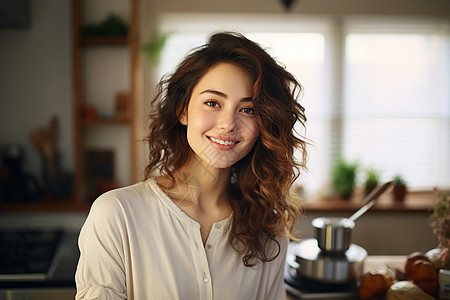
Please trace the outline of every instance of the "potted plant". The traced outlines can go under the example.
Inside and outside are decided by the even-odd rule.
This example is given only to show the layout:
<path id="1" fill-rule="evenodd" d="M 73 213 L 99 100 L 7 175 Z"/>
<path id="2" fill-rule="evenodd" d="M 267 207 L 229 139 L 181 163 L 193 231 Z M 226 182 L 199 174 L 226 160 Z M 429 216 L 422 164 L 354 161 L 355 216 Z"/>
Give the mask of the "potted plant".
<path id="1" fill-rule="evenodd" d="M 373 169 L 367 169 L 365 172 L 366 175 L 364 187 L 364 194 L 367 195 L 374 189 L 378 186 L 379 182 L 379 174 L 377 170 Z"/>
<path id="2" fill-rule="evenodd" d="M 143 51 L 151 63 L 156 64 L 159 62 L 162 52 L 163 51 L 168 39 L 169 38 L 171 34 L 169 33 L 161 33 L 160 31 L 156 30 L 155 30 L 151 39 L 144 44 L 142 48 Z"/>
<path id="3" fill-rule="evenodd" d="M 450 269 L 450 193 L 437 193 L 436 198 L 437 201 L 430 218 L 431 225 L 434 234 L 436 234 L 438 242 L 438 247 L 427 252 L 426 255 L 431 259 L 435 266 L 439 269 Z"/>
<path id="4" fill-rule="evenodd" d="M 356 174 L 358 166 L 357 162 L 349 162 L 342 158 L 339 158 L 336 163 L 333 169 L 332 174 L 332 184 L 334 189 L 339 196 L 344 199 L 349 199 L 352 195 L 356 182 Z"/>
<path id="5" fill-rule="evenodd" d="M 395 175 L 393 179 L 393 188 L 392 193 L 395 201 L 403 201 L 405 197 L 407 192 L 407 188 L 406 183 L 402 176 L 400 175 Z"/>

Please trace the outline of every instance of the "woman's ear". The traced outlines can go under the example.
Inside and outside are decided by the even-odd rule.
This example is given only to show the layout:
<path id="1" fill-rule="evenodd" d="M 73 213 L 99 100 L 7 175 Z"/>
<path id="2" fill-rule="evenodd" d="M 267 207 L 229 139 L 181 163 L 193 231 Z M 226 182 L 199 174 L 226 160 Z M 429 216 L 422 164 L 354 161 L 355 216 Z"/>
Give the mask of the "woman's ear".
<path id="1" fill-rule="evenodd" d="M 187 123 L 187 114 L 186 109 L 181 115 L 179 118 L 180 123 L 184 125 L 187 125 L 188 121 Z"/>

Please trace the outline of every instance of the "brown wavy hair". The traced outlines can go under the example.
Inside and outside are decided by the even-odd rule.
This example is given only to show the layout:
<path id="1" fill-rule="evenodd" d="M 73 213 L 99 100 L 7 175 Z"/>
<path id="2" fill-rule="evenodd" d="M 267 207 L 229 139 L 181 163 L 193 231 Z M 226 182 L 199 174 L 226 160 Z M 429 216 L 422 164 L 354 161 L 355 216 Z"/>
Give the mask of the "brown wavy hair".
<path id="1" fill-rule="evenodd" d="M 151 177 L 154 172 L 167 175 L 174 180 L 174 173 L 187 163 L 192 151 L 186 151 L 189 147 L 186 134 L 186 127 L 179 122 L 181 115 L 187 108 L 190 97 L 195 86 L 211 67 L 219 63 L 232 63 L 246 70 L 253 77 L 253 87 L 252 96 L 256 119 L 260 128 L 260 135 L 250 153 L 232 166 L 230 182 L 232 199 L 230 203 L 233 212 L 229 238 L 230 244 L 241 255 L 246 266 L 253 266 L 258 260 L 265 262 L 275 259 L 279 254 L 280 246 L 274 237 L 280 236 L 293 237 L 290 233 L 301 212 L 301 202 L 290 194 L 290 188 L 302 169 L 306 171 L 306 140 L 296 133 L 294 126 L 298 122 L 305 127 L 306 118 L 303 107 L 296 100 L 303 90 L 296 78 L 280 65 L 257 44 L 238 33 L 220 32 L 210 36 L 207 44 L 195 49 L 179 64 L 174 73 L 159 82 L 157 96 L 153 99 L 150 117 L 151 122 L 147 139 L 149 147 L 149 163 L 145 170 L 145 178 Z M 301 160 L 296 160 L 294 156 L 295 148 L 301 151 Z M 276 247 L 269 247 L 271 243 L 275 243 Z"/>

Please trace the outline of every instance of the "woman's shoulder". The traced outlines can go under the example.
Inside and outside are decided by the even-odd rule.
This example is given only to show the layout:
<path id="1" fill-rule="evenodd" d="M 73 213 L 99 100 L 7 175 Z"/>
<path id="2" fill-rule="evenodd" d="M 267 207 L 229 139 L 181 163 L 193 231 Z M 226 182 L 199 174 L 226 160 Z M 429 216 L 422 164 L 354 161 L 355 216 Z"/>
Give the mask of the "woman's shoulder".
<path id="1" fill-rule="evenodd" d="M 94 232 L 101 232 L 102 235 L 114 236 L 114 239 L 120 239 L 123 234 L 129 235 L 130 233 L 139 231 L 139 228 L 148 228 L 149 222 L 157 222 L 162 218 L 159 216 L 161 201 L 149 183 L 145 181 L 128 186 L 108 191 L 97 198 L 93 203 L 83 227 L 83 231 L 86 236 Z"/>
<path id="2" fill-rule="evenodd" d="M 135 184 L 111 190 L 101 195 L 93 202 L 91 210 L 102 211 L 112 213 L 116 213 L 121 210 L 128 209 L 132 208 L 139 209 L 140 206 L 148 204 L 157 201 L 152 201 L 156 196 L 153 192 L 149 185 L 148 181 L 143 181 Z"/>

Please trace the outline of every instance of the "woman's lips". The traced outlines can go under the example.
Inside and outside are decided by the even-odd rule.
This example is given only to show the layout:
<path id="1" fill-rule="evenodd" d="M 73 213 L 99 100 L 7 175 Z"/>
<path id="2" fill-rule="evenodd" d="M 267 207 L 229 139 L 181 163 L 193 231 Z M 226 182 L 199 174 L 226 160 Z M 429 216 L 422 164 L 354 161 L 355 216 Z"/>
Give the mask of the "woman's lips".
<path id="1" fill-rule="evenodd" d="M 238 141 L 228 140 L 224 140 L 211 137 L 210 138 L 211 140 L 216 143 L 223 145 L 229 145 L 238 143 Z"/>
<path id="2" fill-rule="evenodd" d="M 221 150 L 230 150 L 234 148 L 240 141 L 232 138 L 224 138 L 212 137 L 208 137 L 208 138 L 212 143 L 215 147 Z"/>

